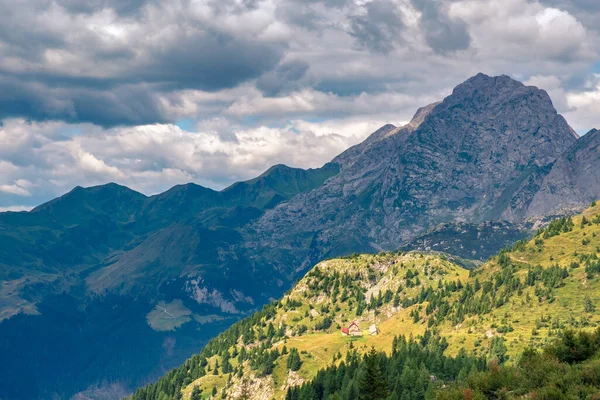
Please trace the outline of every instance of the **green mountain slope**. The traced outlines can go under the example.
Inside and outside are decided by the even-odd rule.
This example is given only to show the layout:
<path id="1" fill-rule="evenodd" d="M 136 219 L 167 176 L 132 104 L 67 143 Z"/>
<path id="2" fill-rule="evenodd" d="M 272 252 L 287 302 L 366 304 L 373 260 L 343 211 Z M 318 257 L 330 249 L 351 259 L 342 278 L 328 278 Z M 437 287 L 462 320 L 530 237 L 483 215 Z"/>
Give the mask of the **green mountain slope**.
<path id="1" fill-rule="evenodd" d="M 514 362 L 505 362 L 503 341 L 496 340 L 490 350 L 491 361 L 486 363 L 486 358 L 468 356 L 465 351 L 455 357 L 449 357 L 443 354 L 445 347 L 444 338 L 428 333 L 416 339 L 401 337 L 394 343 L 390 355 L 372 349 L 362 357 L 354 353 L 344 361 L 319 372 L 311 382 L 289 390 L 285 400 L 355 399 L 382 400 L 415 399 L 455 400 L 564 399 L 574 400 L 585 399 L 596 399 L 600 390 L 600 376 L 597 372 L 600 367 L 600 328 L 592 332 L 581 330 L 567 330 L 542 349 L 529 348 L 522 352 Z"/>
<path id="2" fill-rule="evenodd" d="M 155 384 L 137 391 L 133 399 L 161 398 L 161 392 L 169 398 L 181 395 L 187 400 L 197 385 L 207 397 L 216 391 L 216 397 L 234 398 L 249 387 L 255 399 L 284 398 L 288 390 L 314 378 L 319 370 L 339 363 L 355 350 L 365 352 L 371 347 L 389 353 L 399 336 L 416 336 L 431 332 L 442 337 L 447 344 L 446 355 L 455 356 L 465 349 L 475 358 L 499 357 L 496 348 L 501 348 L 501 358 L 509 361 L 526 348 L 547 346 L 565 328 L 592 329 L 600 324 L 600 318 L 594 311 L 600 304 L 600 206 L 593 206 L 577 217 L 555 220 L 529 240 L 519 242 L 509 251 L 504 251 L 473 272 L 465 269 L 441 255 L 417 252 L 362 255 L 325 261 L 317 265 L 282 298 L 251 317 L 238 323 L 211 341 L 204 350 Z M 349 326 L 355 321 L 363 336 L 343 335 L 341 328 Z"/>
<path id="3" fill-rule="evenodd" d="M 0 393 L 8 399 L 62 398 L 86 389 L 95 390 L 102 381 L 117 382 L 116 388 L 126 392 L 182 362 L 212 337 L 268 300 L 270 294 L 278 296 L 285 290 L 277 286 L 256 286 L 251 283 L 257 276 L 243 248 L 240 228 L 263 214 L 265 210 L 303 191 L 312 189 L 337 172 L 337 165 L 328 165 L 319 169 L 303 170 L 279 165 L 257 178 L 218 192 L 193 184 L 178 186 L 162 194 L 149 197 L 115 184 L 86 188 L 78 188 L 29 212 L 0 213 L 0 337 L 0 358 L 11 361 L 0 366 L 0 373 L 9 384 L 0 384 Z M 43 376 L 32 384 L 27 375 Z M 280 274 L 281 285 L 291 278 Z M 134 346 L 134 341 L 147 350 Z M 270 274 L 267 267 L 261 273 Z"/>

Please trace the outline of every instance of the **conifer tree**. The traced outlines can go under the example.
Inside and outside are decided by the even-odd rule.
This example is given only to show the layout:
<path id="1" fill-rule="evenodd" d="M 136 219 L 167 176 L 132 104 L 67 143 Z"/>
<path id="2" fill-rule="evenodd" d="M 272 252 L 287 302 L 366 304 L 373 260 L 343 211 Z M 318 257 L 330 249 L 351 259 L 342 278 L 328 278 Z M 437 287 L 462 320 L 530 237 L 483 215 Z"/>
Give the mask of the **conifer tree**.
<path id="1" fill-rule="evenodd" d="M 388 393 L 387 384 L 379 366 L 378 353 L 373 347 L 366 356 L 364 373 L 360 381 L 358 390 L 359 392 L 359 399 L 364 400 L 368 400 L 387 399 Z"/>
<path id="2" fill-rule="evenodd" d="M 300 368 L 302 363 L 297 349 L 292 347 L 289 351 L 289 356 L 287 361 L 287 365 L 290 370 L 294 371 L 298 371 Z"/>
<path id="3" fill-rule="evenodd" d="M 490 341 L 489 351 L 491 358 L 501 364 L 508 359 L 507 354 L 507 349 L 504 342 L 505 342 L 504 338 L 498 336 L 494 336 Z"/>
<path id="4" fill-rule="evenodd" d="M 202 400 L 201 391 L 200 387 L 197 385 L 196 384 L 193 388 L 191 395 L 190 400 Z"/>
<path id="5" fill-rule="evenodd" d="M 595 311 L 595 307 L 590 297 L 586 297 L 585 299 L 584 308 L 585 312 L 590 313 L 594 312 Z"/>

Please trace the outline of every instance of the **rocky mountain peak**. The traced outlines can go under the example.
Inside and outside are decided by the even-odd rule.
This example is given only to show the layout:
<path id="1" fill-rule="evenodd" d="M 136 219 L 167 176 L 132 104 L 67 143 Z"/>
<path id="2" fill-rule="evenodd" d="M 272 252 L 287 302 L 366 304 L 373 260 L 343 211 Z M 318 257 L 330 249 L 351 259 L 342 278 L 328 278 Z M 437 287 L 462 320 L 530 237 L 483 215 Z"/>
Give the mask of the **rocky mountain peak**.
<path id="1" fill-rule="evenodd" d="M 596 147 L 600 144 L 600 130 L 592 129 L 580 138 L 563 154 L 563 158 L 567 158 L 571 160 L 583 151 L 588 152 Z"/>
<path id="2" fill-rule="evenodd" d="M 458 85 L 454 88 L 453 93 L 458 92 L 467 88 L 480 87 L 494 87 L 492 86 L 510 88 L 514 89 L 526 86 L 522 83 L 506 75 L 491 76 L 481 72 L 472 77 L 468 79 L 464 82 Z"/>
<path id="3" fill-rule="evenodd" d="M 532 86 L 527 86 L 506 76 L 490 77 L 482 73 L 457 86 L 443 101 L 420 109 L 410 123 L 400 128 L 385 126 L 362 143 L 350 149 L 332 161 L 341 164 L 341 172 L 320 187 L 297 197 L 266 213 L 258 222 L 256 228 L 268 241 L 260 244 L 278 246 L 281 240 L 287 243 L 290 236 L 298 237 L 313 236 L 313 247 L 319 247 L 327 254 L 340 254 L 351 249 L 374 251 L 397 248 L 430 228 L 442 223 L 468 222 L 475 223 L 505 219 L 520 222 L 546 171 L 577 139 L 563 117 L 558 114 L 546 92 Z"/>
<path id="4" fill-rule="evenodd" d="M 576 212 L 581 210 L 582 205 L 586 205 L 593 201 L 600 199 L 600 176 L 597 172 L 600 168 L 600 130 L 593 129 L 578 140 L 556 160 L 548 174 L 544 178 L 533 198 L 527 210 L 526 218 L 540 218 L 545 216 Z"/>
<path id="5" fill-rule="evenodd" d="M 557 113 L 547 93 L 533 86 L 527 86 L 506 76 L 490 77 L 483 74 L 479 74 L 454 88 L 453 93 L 435 107 L 416 133 L 417 138 L 411 139 L 449 150 L 445 155 L 451 156 L 465 157 L 483 162 L 499 162 L 506 157 L 510 163 L 505 166 L 522 168 L 532 163 L 541 166 L 550 164 L 578 138 L 561 115 Z"/>
<path id="6" fill-rule="evenodd" d="M 512 118 L 517 124 L 517 128 L 521 128 L 523 123 L 531 119 L 533 123 L 546 124 L 555 119 L 559 119 L 562 126 L 568 127 L 566 132 L 572 137 L 577 138 L 578 136 L 568 125 L 562 116 L 558 115 L 547 92 L 534 86 L 528 86 L 505 75 L 493 77 L 480 73 L 456 87 L 451 94 L 443 102 L 446 109 L 468 109 L 471 114 L 470 119 L 475 121 L 501 117 L 505 119 Z M 507 115 L 507 111 L 512 112 Z M 539 132 L 543 134 L 548 132 Z"/>

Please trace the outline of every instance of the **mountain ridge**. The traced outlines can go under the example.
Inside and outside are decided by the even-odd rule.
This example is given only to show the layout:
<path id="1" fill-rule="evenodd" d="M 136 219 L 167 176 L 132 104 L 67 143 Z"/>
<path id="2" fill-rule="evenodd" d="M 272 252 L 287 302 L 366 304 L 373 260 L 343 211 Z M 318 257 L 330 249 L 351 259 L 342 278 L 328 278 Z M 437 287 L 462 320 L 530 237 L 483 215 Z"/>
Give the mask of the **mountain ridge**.
<path id="1" fill-rule="evenodd" d="M 405 135 L 384 137 L 391 127 L 375 137 L 385 139 L 368 141 L 348 150 L 359 155 L 353 163 L 347 162 L 341 173 L 319 188 L 294 198 L 289 202 L 268 212 L 256 222 L 255 230 L 262 232 L 260 245 L 276 246 L 290 236 L 319 232 L 326 256 L 343 254 L 346 249 L 362 242 L 363 251 L 376 251 L 394 248 L 422 233 L 433 224 L 470 221 L 478 223 L 488 219 L 496 219 L 506 211 L 493 202 L 498 198 L 508 205 L 514 194 L 510 191 L 503 193 L 494 187 L 510 189 L 515 182 L 524 181 L 538 168 L 546 167 L 559 157 L 576 139 L 571 129 L 553 107 L 547 93 L 533 87 L 528 87 L 505 76 L 493 78 L 480 74 L 460 85 L 443 102 L 430 107 L 414 130 L 404 129 Z M 327 243 L 341 235 L 341 231 L 352 232 L 348 246 L 332 247 Z M 523 209 L 529 205 L 531 194 L 527 194 Z M 306 218 L 297 210 L 302 210 L 310 216 Z M 487 154 L 481 161 L 478 154 Z M 512 222 L 521 222 L 518 215 Z M 307 258 L 307 265 L 316 260 Z M 461 132 L 462 136 L 454 135 L 454 131 Z M 526 212 L 519 210 L 515 214 Z"/>

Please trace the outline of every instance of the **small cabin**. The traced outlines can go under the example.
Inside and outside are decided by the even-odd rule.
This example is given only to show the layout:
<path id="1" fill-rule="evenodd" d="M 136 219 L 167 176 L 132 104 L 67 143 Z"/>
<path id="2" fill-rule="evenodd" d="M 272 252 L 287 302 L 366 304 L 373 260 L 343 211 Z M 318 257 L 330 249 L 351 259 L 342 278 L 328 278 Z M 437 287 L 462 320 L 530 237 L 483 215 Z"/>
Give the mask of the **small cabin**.
<path id="1" fill-rule="evenodd" d="M 377 335 L 379 334 L 379 330 L 375 324 L 372 324 L 369 328 L 369 334 L 372 335 Z"/>
<path id="2" fill-rule="evenodd" d="M 342 334 L 346 336 L 349 335 L 349 331 L 348 327 L 342 327 L 341 330 Z"/>
<path id="3" fill-rule="evenodd" d="M 356 322 L 352 322 L 348 327 L 349 335 L 354 336 L 362 336 L 362 331 Z"/>

